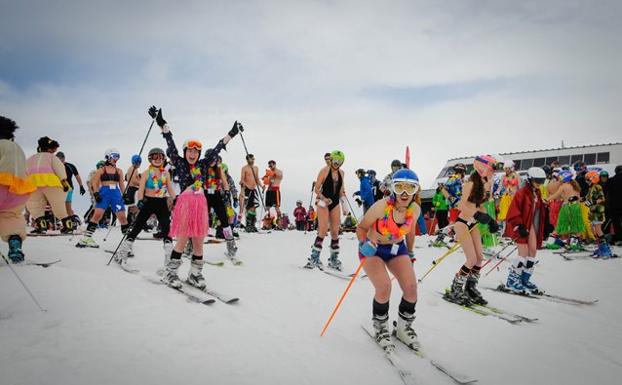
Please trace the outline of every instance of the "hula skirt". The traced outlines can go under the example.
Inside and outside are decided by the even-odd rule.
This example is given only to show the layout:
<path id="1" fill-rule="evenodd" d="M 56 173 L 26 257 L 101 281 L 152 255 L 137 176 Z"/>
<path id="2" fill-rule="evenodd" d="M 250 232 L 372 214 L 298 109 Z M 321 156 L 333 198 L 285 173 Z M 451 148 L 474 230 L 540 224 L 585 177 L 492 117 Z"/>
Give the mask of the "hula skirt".
<path id="1" fill-rule="evenodd" d="M 557 234 L 562 236 L 567 235 L 582 234 L 585 230 L 585 225 L 584 225 L 581 207 L 578 202 L 564 203 L 559 212 L 556 230 Z"/>
<path id="2" fill-rule="evenodd" d="M 562 202 L 558 200 L 554 200 L 556 201 L 551 201 L 549 205 L 549 219 L 550 223 L 554 226 L 558 225 L 557 224 L 559 214 L 562 204 Z"/>
<path id="3" fill-rule="evenodd" d="M 499 215 L 498 217 L 499 221 L 505 221 L 507 214 L 508 211 L 513 198 L 514 197 L 508 194 L 504 194 L 500 199 L 499 206 Z"/>
<path id="4" fill-rule="evenodd" d="M 498 245 L 498 240 L 496 234 L 491 234 L 489 230 L 489 226 L 482 224 L 478 224 L 479 230 L 481 235 L 482 245 L 485 248 L 493 247 Z M 488 215 L 490 215 L 494 220 L 496 216 L 495 202 L 492 199 L 483 203 L 483 207 L 484 207 Z"/>
<path id="5" fill-rule="evenodd" d="M 208 211 L 207 202 L 202 190 L 199 190 L 199 194 L 193 191 L 186 191 L 179 195 L 173 212 L 170 233 L 170 237 L 205 237 L 209 229 L 208 218 Z"/>

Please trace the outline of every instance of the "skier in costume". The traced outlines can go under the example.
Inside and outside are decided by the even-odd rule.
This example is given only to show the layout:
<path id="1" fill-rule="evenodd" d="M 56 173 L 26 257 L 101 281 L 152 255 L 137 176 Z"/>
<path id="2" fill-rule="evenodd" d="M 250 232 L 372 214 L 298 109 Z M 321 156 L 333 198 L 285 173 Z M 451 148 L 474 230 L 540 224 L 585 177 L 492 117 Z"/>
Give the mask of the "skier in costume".
<path id="1" fill-rule="evenodd" d="M 562 184 L 556 192 L 548 197 L 552 201 L 560 198 L 563 202 L 559 212 L 557 223 L 555 231 L 559 237 L 569 237 L 566 247 L 571 250 L 577 251 L 583 249 L 578 241 L 585 229 L 582 217 L 581 208 L 579 204 L 580 194 L 581 189 L 577 182 L 573 178 L 573 174 L 567 170 L 562 170 L 559 175 Z"/>
<path id="2" fill-rule="evenodd" d="M 447 200 L 449 205 L 449 211 L 448 209 L 450 227 L 447 227 L 451 236 L 451 241 L 453 241 L 453 237 L 455 233 L 453 226 L 459 214 L 458 204 L 462 195 L 462 191 L 466 169 L 465 165 L 461 163 L 457 163 L 452 167 L 453 173 L 444 184 L 441 192 Z M 434 245 L 441 246 L 445 245 L 444 239 L 446 234 L 443 232 L 439 232 L 438 236 L 433 242 Z"/>
<path id="3" fill-rule="evenodd" d="M 95 173 L 92 183 L 96 203 L 94 212 L 88 223 L 87 228 L 83 237 L 76 245 L 76 247 L 92 247 L 97 248 L 100 246 L 93 240 L 92 236 L 97 227 L 97 223 L 101 220 L 106 210 L 110 208 L 121 224 L 121 230 L 124 235 L 127 232 L 129 227 L 125 211 L 125 207 L 122 196 L 122 191 L 124 191 L 124 185 L 123 171 L 115 165 L 120 157 L 119 151 L 115 149 L 108 149 L 105 153 L 105 165 Z"/>
<path id="4" fill-rule="evenodd" d="M 133 223 L 137 215 L 139 210 L 136 206 L 136 194 L 140 186 L 140 173 L 139 169 L 143 159 L 138 155 L 133 155 L 131 159 L 131 165 L 128 169 L 125 175 L 125 180 L 128 186 L 124 196 L 124 202 L 128 208 L 128 213 L 129 223 Z"/>
<path id="5" fill-rule="evenodd" d="M 380 185 L 380 189 L 383 194 L 383 197 L 389 196 L 391 193 L 391 189 L 390 191 L 391 185 L 392 175 L 399 170 L 402 169 L 402 162 L 397 159 L 395 159 L 390 163 L 391 172 L 385 176 L 381 184 Z"/>
<path id="6" fill-rule="evenodd" d="M 438 223 L 438 228 L 440 232 L 443 229 L 449 224 L 448 219 L 448 210 L 449 206 L 447 200 L 443 194 L 442 195 L 443 184 L 440 182 L 433 198 L 433 204 L 436 218 Z"/>
<path id="7" fill-rule="evenodd" d="M 33 155 L 27 159 L 27 173 L 29 180 L 38 188 L 30 196 L 26 204 L 26 206 L 31 216 L 35 218 L 35 229 L 32 233 L 45 233 L 48 227 L 47 221 L 45 217 L 45 207 L 49 203 L 55 217 L 61 219 L 63 226 L 62 233 L 71 233 L 73 230 L 73 220 L 67 213 L 65 205 L 66 195 L 70 188 L 67 178 L 65 167 L 61 161 L 54 154 L 59 146 L 58 142 L 47 137 L 43 137 L 38 140 L 37 154 Z"/>
<path id="8" fill-rule="evenodd" d="M 550 179 L 547 185 L 547 193 L 546 197 L 542 197 L 549 202 L 549 220 L 552 225 L 556 227 L 560 209 L 563 203 L 561 199 L 551 199 L 551 197 L 558 191 L 562 184 L 561 180 L 559 176 L 561 169 L 557 168 L 552 171 Z"/>
<path id="9" fill-rule="evenodd" d="M 414 256 L 415 222 L 421 210 L 418 202 L 419 182 L 417 175 L 411 169 L 401 169 L 393 174 L 390 186 L 391 195 L 375 203 L 365 214 L 357 228 L 357 237 L 359 241 L 359 259 L 366 258 L 364 268 L 375 289 L 375 293 L 372 306 L 372 320 L 377 343 L 385 350 L 393 350 L 394 346 L 389 333 L 389 303 L 392 285 L 389 272 L 396 278 L 403 292 L 394 331 L 397 338 L 412 349 L 419 349 L 416 333 L 412 327 L 415 316 L 415 308 L 417 300 L 417 282 L 413 268 Z"/>
<path id="10" fill-rule="evenodd" d="M 183 146 L 183 158 L 179 153 L 167 123 L 162 116 L 162 110 L 152 106 L 149 110 L 150 116 L 155 117 L 157 124 L 161 127 L 162 134 L 167 143 L 167 153 L 175 167 L 182 193 L 178 195 L 172 216 L 172 222 L 169 236 L 177 239 L 165 268 L 166 272 L 161 279 L 173 288 L 179 288 L 183 285 L 177 273 L 182 262 L 181 256 L 188 241 L 192 241 L 192 259 L 189 273 L 186 282 L 200 289 L 207 287 L 202 273 L 203 263 L 203 242 L 208 230 L 208 210 L 206 196 L 204 192 L 208 176 L 208 169 L 210 165 L 216 162 L 219 152 L 225 148 L 227 143 L 239 132 L 239 126 L 237 120 L 226 136 L 220 140 L 214 148 L 206 152 L 203 159 L 199 159 L 201 154 L 202 144 L 197 140 L 187 139 Z"/>
<path id="11" fill-rule="evenodd" d="M 230 188 L 225 175 L 219 163 L 223 160 L 217 154 L 208 164 L 204 185 L 204 190 L 207 201 L 208 207 L 213 210 L 220 223 L 223 228 L 223 234 L 226 241 L 227 249 L 226 255 L 231 258 L 235 257 L 237 250 L 232 228 L 229 224 L 229 219 L 224 200 L 224 195 L 230 195 Z M 207 149 L 206 154 L 214 153 L 214 149 Z"/>
<path id="12" fill-rule="evenodd" d="M 605 195 L 601 186 L 599 183 L 600 179 L 599 171 L 590 171 L 585 176 L 587 182 L 589 187 L 586 197 L 586 204 L 590 209 L 589 219 L 593 228 L 593 232 L 598 240 L 598 248 L 594 253 L 594 257 L 606 258 L 610 258 L 612 254 L 610 247 L 604 236 L 602 225 L 605 220 Z"/>
<path id="13" fill-rule="evenodd" d="M 259 205 L 258 188 L 259 184 L 258 175 L 258 167 L 254 165 L 255 159 L 254 154 L 247 154 L 246 158 L 247 164 L 242 168 L 240 182 L 241 189 L 240 196 L 240 206 L 241 208 L 239 216 L 241 218 L 245 209 L 246 215 L 245 232 L 257 232 L 256 224 L 257 218 L 256 210 Z"/>
<path id="14" fill-rule="evenodd" d="M 328 263 L 328 267 L 341 271 L 342 264 L 338 257 L 339 251 L 340 203 L 344 215 L 348 214 L 345 207 L 344 171 L 340 169 L 346 159 L 342 151 L 336 150 L 330 153 L 331 159 L 331 165 L 322 168 L 317 177 L 314 189 L 315 188 L 318 223 L 318 234 L 313 244 L 311 254 L 306 265 L 303 267 L 310 269 L 317 267 L 322 269 L 323 267 L 320 257 L 323 241 L 329 229 L 331 236 L 331 254 Z"/>
<path id="15" fill-rule="evenodd" d="M 468 306 L 472 303 L 485 305 L 487 302 L 476 287 L 483 258 L 480 232 L 476 225 L 480 223 L 488 225 L 491 233 L 496 233 L 499 229 L 495 220 L 486 213 L 483 204 L 486 200 L 486 195 L 490 192 L 496 159 L 489 155 L 481 155 L 476 157 L 473 164 L 474 170 L 470 176 L 469 181 L 464 184 L 461 198 L 457 207 L 460 213 L 454 225 L 456 236 L 462 247 L 467 260 L 455 275 L 450 290 L 446 291 L 444 298 L 448 301 Z"/>
<path id="16" fill-rule="evenodd" d="M 14 132 L 18 127 L 14 121 L 0 115 L 0 236 L 9 246 L 8 256 L 12 262 L 22 262 L 25 258 L 22 249 L 22 244 L 26 237 L 26 224 L 23 213 L 26 202 L 30 194 L 36 191 L 36 187 L 26 176 L 26 160 L 24 152 L 18 144 L 14 142 Z"/>
<path id="17" fill-rule="evenodd" d="M 506 217 L 507 212 L 511 203 L 512 199 L 518 190 L 520 183 L 520 178 L 514 169 L 514 162 L 511 160 L 506 160 L 503 164 L 505 174 L 501 180 L 500 187 L 503 192 L 500 199 L 499 206 L 499 215 L 498 217 L 499 221 L 504 222 Z"/>
<path id="18" fill-rule="evenodd" d="M 223 198 L 226 207 L 226 211 L 228 216 L 228 223 L 232 230 L 234 237 L 239 237 L 235 228 L 237 216 L 235 211 L 239 206 L 239 194 L 232 176 L 228 172 L 228 165 L 221 162 L 220 165 L 228 184 L 230 189 L 229 191 L 224 193 Z M 224 233 L 223 236 L 224 239 Z"/>
<path id="19" fill-rule="evenodd" d="M 131 255 L 135 239 L 141 232 L 152 215 L 156 215 L 159 226 L 163 235 L 163 243 L 165 266 L 168 261 L 172 248 L 172 240 L 169 235 L 170 221 L 170 211 L 168 205 L 168 197 L 175 198 L 176 194 L 172 185 L 171 178 L 169 172 L 164 169 L 165 152 L 160 148 L 152 148 L 148 154 L 149 167 L 140 175 L 138 190 L 135 195 L 139 211 L 135 220 L 125 240 L 121 245 L 115 258 L 117 263 L 122 264 L 126 262 L 127 257 Z"/>
<path id="20" fill-rule="evenodd" d="M 536 257 L 537 250 L 542 246 L 543 241 L 553 229 L 549 223 L 546 207 L 542 199 L 540 187 L 546 180 L 546 175 L 543 169 L 536 167 L 531 167 L 528 171 L 528 182 L 515 194 L 509 207 L 506 219 L 507 223 L 507 231 L 510 237 L 515 240 L 518 246 L 518 256 L 509 258 L 511 263 L 507 280 L 506 287 L 513 292 L 521 294 L 528 292 L 532 294 L 541 295 L 542 293 L 534 283 L 530 280 L 537 262 Z"/>

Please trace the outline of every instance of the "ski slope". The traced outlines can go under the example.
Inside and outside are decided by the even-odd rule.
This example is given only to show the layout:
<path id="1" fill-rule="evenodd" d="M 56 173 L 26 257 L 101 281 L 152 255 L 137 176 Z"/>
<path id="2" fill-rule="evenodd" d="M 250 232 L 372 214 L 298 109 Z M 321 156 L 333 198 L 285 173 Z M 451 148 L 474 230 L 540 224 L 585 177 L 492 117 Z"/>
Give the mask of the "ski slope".
<path id="1" fill-rule="evenodd" d="M 315 234 L 291 231 L 266 234 L 241 234 L 238 256 L 245 264 L 236 267 L 227 262 L 224 267 L 206 265 L 204 271 L 209 287 L 241 298 L 231 306 L 219 301 L 211 305 L 194 303 L 169 288 L 149 283 L 142 275 L 153 275 L 163 262 L 161 241 L 136 240 L 134 264 L 142 271 L 136 276 L 106 263 L 111 256 L 103 250 L 115 247 L 121 235 L 116 228 L 106 243 L 102 241 L 105 231 L 99 229 L 95 236 L 102 249 L 77 249 L 69 237 L 29 237 L 24 247 L 28 259 L 62 258 L 61 262 L 46 268 L 30 266 L 13 266 L 48 312 L 40 312 L 6 265 L 0 264 L 0 383 L 4 385 L 73 384 L 211 384 L 403 384 L 397 372 L 359 326 L 370 323 L 373 288 L 367 279 L 357 280 L 324 337 L 318 335 L 348 281 L 301 267 L 306 261 Z M 479 384 L 618 384 L 622 375 L 622 310 L 620 303 L 622 264 L 619 259 L 567 261 L 549 251 L 543 251 L 533 280 L 550 293 L 586 299 L 600 299 L 594 306 L 579 306 L 529 299 L 482 290 L 491 305 L 540 320 L 534 323 L 511 324 L 497 318 L 481 316 L 446 302 L 436 293 L 449 285 L 453 274 L 464 261 L 461 251 L 450 256 L 420 284 L 415 327 L 426 355 L 457 372 L 479 379 Z M 454 384 L 452 380 L 422 359 L 398 345 L 399 356 L 419 384 Z M 418 237 L 416 270 L 419 277 L 444 250 L 427 247 L 427 237 Z M 353 233 L 341 236 L 342 261 L 346 272 L 353 272 L 358 263 Z M 224 260 L 225 244 L 208 244 L 203 251 L 207 259 Z M 506 277 L 506 263 L 501 270 L 481 279 L 481 286 L 495 286 Z M 390 319 L 395 319 L 400 297 L 399 286 L 393 285 Z M 184 279 L 190 266 L 185 259 L 179 274 Z M 321 258 L 326 263 L 328 243 Z"/>

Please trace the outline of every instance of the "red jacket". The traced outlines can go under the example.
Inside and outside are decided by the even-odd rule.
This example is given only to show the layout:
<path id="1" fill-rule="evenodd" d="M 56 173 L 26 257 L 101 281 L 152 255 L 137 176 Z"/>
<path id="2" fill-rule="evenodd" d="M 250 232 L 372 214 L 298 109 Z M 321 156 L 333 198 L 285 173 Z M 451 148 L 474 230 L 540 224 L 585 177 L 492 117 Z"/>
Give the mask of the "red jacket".
<path id="1" fill-rule="evenodd" d="M 295 221 L 305 221 L 305 220 L 307 213 L 305 208 L 303 207 L 298 207 L 294 210 L 293 214 L 295 218 Z"/>
<path id="2" fill-rule="evenodd" d="M 536 235 L 537 243 L 537 248 L 541 248 L 543 240 L 544 230 L 546 222 L 546 208 L 542 200 L 539 189 L 532 189 L 531 184 L 527 183 L 514 195 L 506 217 L 506 233 L 519 244 L 527 244 L 528 238 L 519 238 L 518 231 L 514 229 L 521 224 L 529 231 L 533 223 L 534 203 L 539 211 L 539 229 Z"/>

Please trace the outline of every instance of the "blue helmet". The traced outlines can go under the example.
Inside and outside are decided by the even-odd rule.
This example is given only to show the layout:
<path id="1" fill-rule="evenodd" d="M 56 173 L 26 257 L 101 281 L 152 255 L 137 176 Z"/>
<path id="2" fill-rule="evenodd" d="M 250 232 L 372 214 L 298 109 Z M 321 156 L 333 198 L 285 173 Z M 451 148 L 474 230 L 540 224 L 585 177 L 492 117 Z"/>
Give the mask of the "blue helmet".
<path id="1" fill-rule="evenodd" d="M 412 191 L 412 195 L 416 194 L 419 190 L 420 184 L 419 186 L 419 181 L 418 177 L 415 172 L 409 169 L 400 169 L 393 174 L 392 179 L 392 189 L 394 194 L 396 193 L 395 188 L 395 184 L 400 183 L 406 183 L 414 185 L 416 187 Z"/>
<path id="2" fill-rule="evenodd" d="M 562 182 L 569 182 L 573 180 L 574 179 L 573 176 L 572 172 L 571 172 L 567 170 L 564 170 L 559 173 L 559 176 Z"/>
<path id="3" fill-rule="evenodd" d="M 131 163 L 134 164 L 141 164 L 142 162 L 142 160 L 140 156 L 138 155 L 133 155 L 131 158 Z"/>

